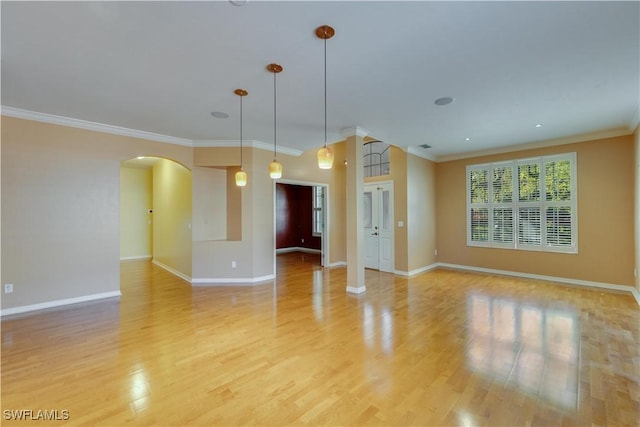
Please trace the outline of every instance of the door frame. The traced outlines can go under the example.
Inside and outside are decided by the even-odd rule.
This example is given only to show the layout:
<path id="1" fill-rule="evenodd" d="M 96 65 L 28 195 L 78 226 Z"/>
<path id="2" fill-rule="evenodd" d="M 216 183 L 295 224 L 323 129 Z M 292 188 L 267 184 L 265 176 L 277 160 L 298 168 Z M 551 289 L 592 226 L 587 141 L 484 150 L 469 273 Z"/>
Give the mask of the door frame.
<path id="1" fill-rule="evenodd" d="M 380 181 L 368 181 L 364 182 L 364 188 L 373 186 L 388 185 L 390 186 L 391 220 L 391 245 L 392 243 L 391 254 L 392 259 L 391 261 L 392 265 L 390 270 L 380 270 L 380 263 L 378 263 L 378 271 L 381 271 L 393 273 L 395 272 L 395 203 L 394 184 L 394 180 L 382 180 Z M 380 250 L 380 245 L 378 245 L 378 253 Z M 378 232 L 380 233 L 380 227 Z M 380 258 L 379 254 L 377 258 Z"/>
<path id="2" fill-rule="evenodd" d="M 330 265 L 329 259 L 329 243 L 330 239 L 329 234 L 330 225 L 329 204 L 329 184 L 308 181 L 287 179 L 274 180 L 273 189 L 273 207 L 274 211 L 273 220 L 273 238 L 274 246 L 273 250 L 274 266 L 274 271 L 275 273 L 276 255 L 276 192 L 275 187 L 277 183 L 281 184 L 305 186 L 311 187 L 320 186 L 324 188 L 323 211 L 323 217 L 324 227 L 321 239 L 321 252 L 320 263 L 322 267 L 326 267 Z"/>

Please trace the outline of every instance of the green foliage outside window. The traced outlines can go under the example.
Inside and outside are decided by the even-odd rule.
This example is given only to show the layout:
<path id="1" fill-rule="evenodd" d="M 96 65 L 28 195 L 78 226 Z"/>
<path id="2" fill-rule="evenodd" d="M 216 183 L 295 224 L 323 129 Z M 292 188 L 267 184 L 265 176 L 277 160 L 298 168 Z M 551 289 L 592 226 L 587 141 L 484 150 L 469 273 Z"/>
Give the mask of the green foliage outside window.
<path id="1" fill-rule="evenodd" d="M 526 201 L 536 201 L 540 200 L 540 166 L 537 164 L 525 164 L 518 167 L 519 178 L 518 182 L 519 188 L 519 201 L 523 202 Z"/>
<path id="2" fill-rule="evenodd" d="M 546 164 L 545 177 L 546 199 L 548 201 L 562 201 L 571 200 L 571 165 L 569 160 L 562 161 L 550 162 Z"/>
<path id="3" fill-rule="evenodd" d="M 488 203 L 488 170 L 484 169 L 482 170 L 475 170 L 471 171 L 470 183 L 471 187 L 471 203 L 475 204 L 478 203 Z"/>

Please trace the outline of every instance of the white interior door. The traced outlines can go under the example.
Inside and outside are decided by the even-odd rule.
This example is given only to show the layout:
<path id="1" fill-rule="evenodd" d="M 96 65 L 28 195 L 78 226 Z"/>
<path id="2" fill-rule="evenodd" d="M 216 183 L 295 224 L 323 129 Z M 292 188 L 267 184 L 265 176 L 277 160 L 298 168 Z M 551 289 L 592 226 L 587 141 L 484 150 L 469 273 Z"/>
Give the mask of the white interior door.
<path id="1" fill-rule="evenodd" d="M 383 182 L 385 183 L 366 184 L 364 187 L 364 215 L 365 251 L 365 267 L 387 272 L 394 272 L 394 240 L 393 197 L 393 182 Z"/>
<path id="2" fill-rule="evenodd" d="M 377 185 L 364 185 L 364 224 L 365 246 L 365 268 L 379 269 L 379 256 L 378 209 L 378 194 Z"/>

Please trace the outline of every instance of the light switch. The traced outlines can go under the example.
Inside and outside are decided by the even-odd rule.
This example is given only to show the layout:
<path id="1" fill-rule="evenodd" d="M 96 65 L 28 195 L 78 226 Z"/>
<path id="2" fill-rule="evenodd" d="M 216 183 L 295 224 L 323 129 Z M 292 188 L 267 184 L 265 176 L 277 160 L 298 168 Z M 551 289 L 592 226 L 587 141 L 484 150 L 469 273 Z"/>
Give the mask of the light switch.
<path id="1" fill-rule="evenodd" d="M 403 228 L 404 226 L 404 221 L 398 221 L 398 226 L 399 228 Z"/>

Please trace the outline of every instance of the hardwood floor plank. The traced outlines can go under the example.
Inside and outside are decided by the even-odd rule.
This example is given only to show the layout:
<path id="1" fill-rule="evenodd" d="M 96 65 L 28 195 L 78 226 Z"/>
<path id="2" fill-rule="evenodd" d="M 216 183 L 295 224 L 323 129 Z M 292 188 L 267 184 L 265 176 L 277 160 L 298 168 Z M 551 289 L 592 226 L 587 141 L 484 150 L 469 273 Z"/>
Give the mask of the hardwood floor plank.
<path id="1" fill-rule="evenodd" d="M 265 284 L 239 287 L 194 287 L 145 260 L 121 263 L 121 299 L 87 303 L 2 319 L 1 366 L 3 425 L 123 425 L 479 425 L 638 426 L 640 419 L 640 311 L 631 296 L 537 281 L 440 269 L 409 278 L 366 270 L 366 293 L 357 297 L 346 293 L 346 269 L 322 269 L 317 255 L 290 253 L 279 255 L 277 280 Z M 39 410 L 68 411 L 68 419 L 44 421 L 33 417 Z"/>

